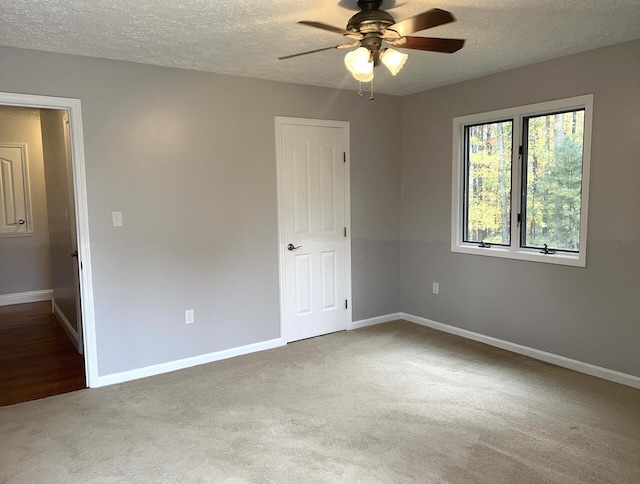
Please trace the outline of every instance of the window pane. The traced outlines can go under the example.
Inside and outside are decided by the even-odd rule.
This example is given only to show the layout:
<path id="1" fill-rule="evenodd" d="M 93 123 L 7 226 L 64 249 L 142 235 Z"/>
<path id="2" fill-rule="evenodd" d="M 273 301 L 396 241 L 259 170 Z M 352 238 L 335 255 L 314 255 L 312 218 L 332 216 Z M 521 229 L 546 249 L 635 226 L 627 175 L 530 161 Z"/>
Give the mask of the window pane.
<path id="1" fill-rule="evenodd" d="M 512 133 L 513 120 L 504 121 L 465 127 L 465 146 L 466 152 L 464 238 L 465 242 L 483 242 L 502 245 L 510 245 Z"/>
<path id="2" fill-rule="evenodd" d="M 526 142 L 524 175 L 526 188 L 524 196 L 522 245 L 529 247 L 543 247 L 545 243 L 550 248 L 560 250 L 579 251 L 582 171 L 584 121 L 584 109 L 567 112 L 525 118 Z"/>

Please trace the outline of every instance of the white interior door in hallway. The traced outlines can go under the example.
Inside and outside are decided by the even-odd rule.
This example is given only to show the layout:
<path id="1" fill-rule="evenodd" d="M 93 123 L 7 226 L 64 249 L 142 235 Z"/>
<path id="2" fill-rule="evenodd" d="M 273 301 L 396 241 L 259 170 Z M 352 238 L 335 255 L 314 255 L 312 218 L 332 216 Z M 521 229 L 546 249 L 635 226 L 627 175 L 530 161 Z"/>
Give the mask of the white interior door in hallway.
<path id="1" fill-rule="evenodd" d="M 76 216 L 72 152 L 69 116 L 68 111 L 64 116 L 64 136 L 65 152 L 68 186 L 68 210 L 67 215 L 70 225 L 71 243 L 73 262 L 74 268 L 73 273 L 74 277 L 76 316 L 75 326 L 78 338 L 78 351 L 83 354 L 83 340 L 82 317 L 81 299 L 80 276 L 80 270 L 78 258 L 78 238 L 76 222 Z"/>
<path id="2" fill-rule="evenodd" d="M 348 215 L 348 123 L 277 118 L 280 228 L 281 309 L 285 342 L 289 342 L 347 329 L 351 316 L 349 305 L 350 291 L 350 247 Z"/>

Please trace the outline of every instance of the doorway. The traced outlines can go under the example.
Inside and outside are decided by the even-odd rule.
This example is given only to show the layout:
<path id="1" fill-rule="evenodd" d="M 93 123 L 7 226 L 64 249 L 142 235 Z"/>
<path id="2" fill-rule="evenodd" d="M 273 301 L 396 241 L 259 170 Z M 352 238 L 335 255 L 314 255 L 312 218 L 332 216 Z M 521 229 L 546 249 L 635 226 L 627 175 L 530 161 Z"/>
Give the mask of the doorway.
<path id="1" fill-rule="evenodd" d="M 281 315 L 281 335 L 286 343 L 348 329 L 351 324 L 351 266 L 349 122 L 276 117 L 276 135 L 278 184 L 279 258 Z"/>
<path id="2" fill-rule="evenodd" d="M 87 201 L 80 101 L 76 99 L 6 93 L 0 93 L 0 108 L 24 109 L 39 113 L 40 120 L 41 149 L 46 177 L 46 221 L 49 227 L 51 272 L 51 290 L 24 293 L 27 297 L 9 299 L 4 301 L 0 319 L 5 328 L 14 328 L 19 321 L 24 329 L 31 324 L 31 337 L 37 329 L 43 331 L 42 338 L 32 338 L 32 342 L 47 341 L 51 348 L 62 351 L 65 343 L 73 343 L 76 357 L 60 356 L 67 367 L 79 358 L 83 369 L 81 387 L 92 386 L 97 380 L 97 368 L 93 311 L 93 297 L 89 246 Z M 73 373 L 73 385 L 78 385 L 76 373 L 67 371 L 67 376 Z M 10 206 L 3 216 L 8 221 L 7 215 L 16 211 Z M 39 396 L 46 396 L 67 391 L 51 391 Z M 29 231 L 33 229 L 32 216 L 29 212 Z M 34 366 L 37 359 L 34 355 L 29 366 Z M 22 226 L 27 227 L 26 219 L 21 216 Z M 10 306 L 5 303 L 32 303 Z M 6 189 L 3 205 L 7 206 Z M 26 197 L 26 204 L 30 205 L 30 198 Z M 11 270 L 11 277 L 19 272 Z M 56 326 L 57 331 L 51 330 L 51 325 Z M 26 233 L 24 238 L 28 239 L 31 233 Z M 34 352 L 37 345 L 31 347 Z"/>

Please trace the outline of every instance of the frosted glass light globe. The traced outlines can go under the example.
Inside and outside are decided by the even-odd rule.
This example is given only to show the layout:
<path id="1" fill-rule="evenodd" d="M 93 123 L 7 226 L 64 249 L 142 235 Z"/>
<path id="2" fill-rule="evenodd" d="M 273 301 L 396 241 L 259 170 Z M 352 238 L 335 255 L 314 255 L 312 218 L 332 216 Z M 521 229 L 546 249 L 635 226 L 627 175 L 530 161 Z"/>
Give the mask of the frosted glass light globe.
<path id="1" fill-rule="evenodd" d="M 359 48 L 349 52 L 345 56 L 345 65 L 352 74 L 355 79 L 362 82 L 368 82 L 372 80 L 374 76 L 373 72 L 374 64 L 371 58 L 371 53 L 366 47 L 359 47 Z"/>

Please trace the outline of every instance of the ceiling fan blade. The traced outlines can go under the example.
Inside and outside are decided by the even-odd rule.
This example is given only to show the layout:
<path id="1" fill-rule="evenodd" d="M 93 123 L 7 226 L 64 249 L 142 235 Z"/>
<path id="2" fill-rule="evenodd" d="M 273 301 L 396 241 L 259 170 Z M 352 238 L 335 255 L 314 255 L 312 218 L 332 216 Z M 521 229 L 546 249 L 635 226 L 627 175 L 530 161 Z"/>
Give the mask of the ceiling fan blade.
<path id="1" fill-rule="evenodd" d="M 455 21 L 455 17 L 450 12 L 439 9 L 432 9 L 423 13 L 403 20 L 394 24 L 386 29 L 396 31 L 401 36 L 403 36 Z"/>
<path id="2" fill-rule="evenodd" d="M 429 51 L 447 53 L 453 53 L 461 49 L 465 43 L 465 39 L 436 38 L 424 37 L 417 37 L 405 36 L 396 43 L 391 44 L 398 48 L 411 49 Z"/>
<path id="3" fill-rule="evenodd" d="M 278 60 L 282 60 L 300 56 L 304 55 L 311 54 L 328 50 L 344 48 L 348 48 L 353 46 L 353 44 L 342 44 L 338 45 L 322 48 L 317 49 L 300 53 L 298 53 L 281 57 L 278 58 Z"/>
<path id="4" fill-rule="evenodd" d="M 353 32 L 350 32 L 344 29 L 319 22 L 311 21 L 299 21 L 297 23 L 324 30 L 343 35 L 353 35 Z"/>

